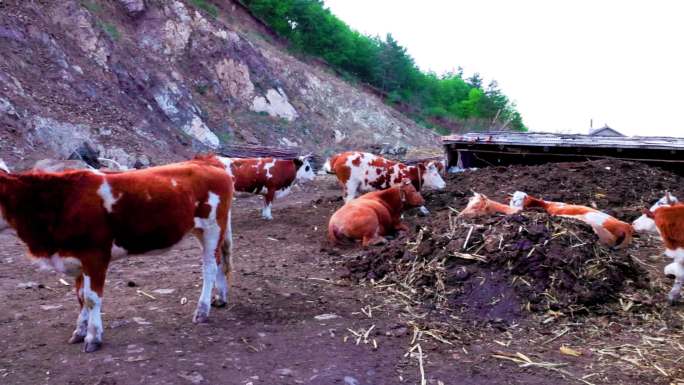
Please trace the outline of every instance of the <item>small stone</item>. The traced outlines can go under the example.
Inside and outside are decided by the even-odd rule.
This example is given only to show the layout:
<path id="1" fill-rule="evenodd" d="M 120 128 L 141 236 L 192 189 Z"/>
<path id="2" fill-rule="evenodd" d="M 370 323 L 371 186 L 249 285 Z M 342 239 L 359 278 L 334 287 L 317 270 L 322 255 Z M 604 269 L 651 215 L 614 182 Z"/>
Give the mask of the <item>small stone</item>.
<path id="1" fill-rule="evenodd" d="M 325 313 L 327 314 L 323 314 L 315 316 L 314 318 L 319 321 L 329 320 L 339 318 L 339 316 L 335 314 L 329 313 Z"/>
<path id="2" fill-rule="evenodd" d="M 204 378 L 200 373 L 194 371 L 192 372 L 179 373 L 178 376 L 189 381 L 194 384 L 198 384 L 202 382 Z"/>
<path id="3" fill-rule="evenodd" d="M 292 376 L 294 373 L 295 372 L 291 369 L 287 368 L 276 369 L 275 373 L 281 376 Z"/>
<path id="4" fill-rule="evenodd" d="M 358 380 L 355 378 L 350 376 L 346 376 L 345 375 L 344 380 L 345 385 L 358 385 L 360 384 Z"/>

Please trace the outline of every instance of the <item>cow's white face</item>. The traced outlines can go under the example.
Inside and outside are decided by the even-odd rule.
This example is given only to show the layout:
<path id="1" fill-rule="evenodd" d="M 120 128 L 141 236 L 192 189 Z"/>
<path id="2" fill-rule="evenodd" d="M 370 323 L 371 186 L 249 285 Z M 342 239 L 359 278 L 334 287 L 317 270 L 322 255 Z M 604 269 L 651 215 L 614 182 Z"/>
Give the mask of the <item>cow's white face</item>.
<path id="1" fill-rule="evenodd" d="M 315 178 L 315 174 L 313 168 L 310 163 L 307 157 L 301 157 L 297 158 L 302 162 L 302 164 L 297 171 L 296 180 L 301 182 L 310 181 Z"/>
<path id="2" fill-rule="evenodd" d="M 631 223 L 635 231 L 644 233 L 648 233 L 659 234 L 658 230 L 654 220 L 643 213 L 642 215 Z M 661 207 L 665 207 L 678 202 L 677 198 L 668 193 L 656 202 L 650 209 L 651 213 L 652 212 Z"/>
<path id="3" fill-rule="evenodd" d="M 443 189 L 446 187 L 446 183 L 440 174 L 438 169 L 434 162 L 429 162 L 426 167 L 426 169 L 423 175 L 423 186 L 428 188 L 439 189 Z"/>
<path id="4" fill-rule="evenodd" d="M 528 195 L 525 193 L 520 191 L 516 191 L 511 198 L 509 205 L 509 206 L 515 208 L 523 210 L 524 206 L 525 199 Z"/>

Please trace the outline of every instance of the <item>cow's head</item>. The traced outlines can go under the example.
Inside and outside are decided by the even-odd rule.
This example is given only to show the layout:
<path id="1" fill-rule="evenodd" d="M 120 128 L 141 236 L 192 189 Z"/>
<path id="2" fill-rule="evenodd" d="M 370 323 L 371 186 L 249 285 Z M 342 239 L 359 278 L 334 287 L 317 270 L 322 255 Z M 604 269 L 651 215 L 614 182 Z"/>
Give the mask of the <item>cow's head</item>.
<path id="1" fill-rule="evenodd" d="M 526 192 L 516 191 L 511 197 L 509 204 L 510 207 L 516 208 L 521 210 L 525 208 L 526 202 L 528 199 L 528 194 L 524 193 Z"/>
<path id="2" fill-rule="evenodd" d="M 301 156 L 293 159 L 294 164 L 297 171 L 296 174 L 296 180 L 301 182 L 310 181 L 314 179 L 315 175 L 313 168 L 310 163 L 309 159 L 309 155 L 305 156 Z"/>
<path id="3" fill-rule="evenodd" d="M 482 214 L 486 209 L 488 198 L 483 194 L 473 192 L 475 193 L 469 200 L 467 205 L 465 209 L 461 211 L 458 216 L 476 216 Z"/>
<path id="4" fill-rule="evenodd" d="M 424 205 L 424 200 L 421 194 L 418 192 L 409 179 L 404 179 L 399 187 L 401 200 L 405 207 L 415 207 Z"/>
<path id="5" fill-rule="evenodd" d="M 430 161 L 425 164 L 421 165 L 424 170 L 422 174 L 422 185 L 428 188 L 439 189 L 444 189 L 446 186 L 446 184 L 440 173 L 435 161 Z"/>
<path id="6" fill-rule="evenodd" d="M 668 192 L 666 192 L 664 196 L 660 199 L 649 209 L 644 209 L 641 216 L 632 222 L 632 225 L 635 231 L 640 232 L 658 234 L 658 230 L 654 220 L 653 219 L 653 213 L 659 208 L 674 205 L 679 200 Z"/>

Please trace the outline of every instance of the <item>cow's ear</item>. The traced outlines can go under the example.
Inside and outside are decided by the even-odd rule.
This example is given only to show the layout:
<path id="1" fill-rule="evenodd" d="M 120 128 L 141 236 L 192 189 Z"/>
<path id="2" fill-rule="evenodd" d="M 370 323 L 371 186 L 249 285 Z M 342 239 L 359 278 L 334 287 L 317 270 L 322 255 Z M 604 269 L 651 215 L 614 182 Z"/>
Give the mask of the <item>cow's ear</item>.
<path id="1" fill-rule="evenodd" d="M 302 159 L 300 158 L 294 158 L 293 161 L 296 168 L 297 169 L 299 169 L 303 164 L 304 163 Z"/>
<path id="2" fill-rule="evenodd" d="M 643 208 L 645 209 L 642 209 L 642 213 L 649 218 L 654 219 L 655 216 L 653 212 L 647 208 Z"/>
<path id="3" fill-rule="evenodd" d="M 673 197 L 669 191 L 666 191 L 666 195 L 665 193 L 666 199 L 666 203 L 669 205 L 675 205 L 673 204 L 677 202 L 673 199 Z"/>

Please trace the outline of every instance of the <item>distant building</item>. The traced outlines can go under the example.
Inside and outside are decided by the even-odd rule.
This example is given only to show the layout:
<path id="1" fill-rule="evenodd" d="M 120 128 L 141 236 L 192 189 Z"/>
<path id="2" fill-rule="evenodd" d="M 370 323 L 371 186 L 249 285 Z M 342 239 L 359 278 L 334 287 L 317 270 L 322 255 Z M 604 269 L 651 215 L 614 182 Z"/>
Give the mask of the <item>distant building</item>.
<path id="1" fill-rule="evenodd" d="M 605 136 L 620 137 L 624 137 L 625 135 L 616 130 L 613 129 L 606 125 L 604 127 L 596 129 L 590 130 L 589 135 L 592 136 Z"/>

